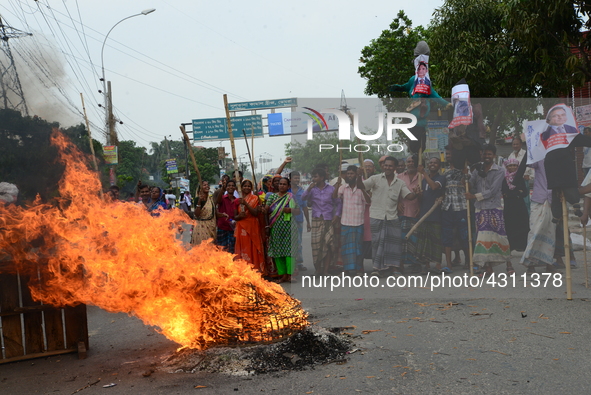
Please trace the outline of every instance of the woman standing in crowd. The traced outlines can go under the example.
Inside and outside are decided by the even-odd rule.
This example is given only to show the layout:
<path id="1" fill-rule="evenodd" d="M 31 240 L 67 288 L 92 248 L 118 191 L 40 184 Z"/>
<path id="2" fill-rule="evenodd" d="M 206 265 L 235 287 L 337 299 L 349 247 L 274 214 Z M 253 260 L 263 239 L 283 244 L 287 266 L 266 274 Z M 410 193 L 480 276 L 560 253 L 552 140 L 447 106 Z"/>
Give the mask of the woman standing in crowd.
<path id="1" fill-rule="evenodd" d="M 216 220 L 215 216 L 216 212 L 216 208 L 212 198 L 209 194 L 210 187 L 208 181 L 203 181 L 197 190 L 197 196 L 195 208 L 195 222 L 192 235 L 191 244 L 196 245 L 207 239 L 216 239 Z"/>
<path id="2" fill-rule="evenodd" d="M 164 210 L 168 208 L 163 190 L 159 187 L 153 186 L 150 192 L 150 200 L 147 206 L 148 212 L 153 216 L 159 216 L 158 209 Z"/>
<path id="3" fill-rule="evenodd" d="M 293 252 L 293 244 L 297 239 L 297 229 L 292 217 L 292 213 L 297 215 L 299 210 L 291 193 L 288 192 L 290 184 L 289 178 L 281 177 L 278 183 L 278 191 L 270 195 L 266 201 L 269 220 L 270 237 L 268 255 L 273 257 L 277 268 L 277 272 L 280 277 L 277 282 L 291 282 L 291 276 L 293 273 L 293 264 L 292 260 Z"/>
<path id="4" fill-rule="evenodd" d="M 265 274 L 265 259 L 259 221 L 260 203 L 258 196 L 252 193 L 253 185 L 251 181 L 247 179 L 241 183 L 241 190 L 244 197 L 234 200 L 234 219 L 236 220 L 235 239 L 235 254 L 240 258 L 251 264 L 254 268 Z"/>
<path id="5" fill-rule="evenodd" d="M 235 213 L 234 208 L 234 202 L 236 199 L 233 192 L 236 190 L 236 182 L 233 180 L 227 180 L 225 187 L 220 188 L 220 195 L 218 199 L 217 240 L 217 245 L 222 247 L 227 251 L 233 254 L 235 245 L 234 228 L 234 217 Z"/>

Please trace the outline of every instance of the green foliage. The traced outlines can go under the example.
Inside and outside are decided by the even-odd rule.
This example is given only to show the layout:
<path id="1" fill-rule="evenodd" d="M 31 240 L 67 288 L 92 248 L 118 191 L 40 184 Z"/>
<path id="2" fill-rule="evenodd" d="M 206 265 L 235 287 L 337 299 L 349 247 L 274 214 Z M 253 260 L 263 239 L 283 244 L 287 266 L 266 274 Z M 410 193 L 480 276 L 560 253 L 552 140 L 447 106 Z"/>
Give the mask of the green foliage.
<path id="1" fill-rule="evenodd" d="M 118 142 L 118 160 L 119 162 L 116 168 L 117 184 L 121 189 L 122 195 L 126 193 L 134 192 L 137 184 L 140 180 L 145 184 L 153 184 L 149 179 L 149 174 L 144 165 L 145 161 L 147 160 L 146 149 L 143 147 L 138 147 L 135 141 L 127 140 Z"/>
<path id="2" fill-rule="evenodd" d="M 432 30 L 431 45 L 432 51 L 444 55 L 439 68 L 438 88 L 448 93 L 458 80 L 465 78 L 469 85 L 472 97 L 532 97 L 539 93 L 540 87 L 532 83 L 537 65 L 532 58 L 524 54 L 522 47 L 502 25 L 502 21 L 506 19 L 510 11 L 507 3 L 494 0 L 447 0 L 442 7 L 435 11 L 431 24 Z"/>
<path id="3" fill-rule="evenodd" d="M 59 128 L 59 124 L 55 122 L 48 122 L 36 116 L 32 117 L 23 117 L 20 112 L 9 109 L 0 109 L 0 180 L 16 184 L 19 189 L 19 200 L 30 203 L 38 193 L 45 202 L 58 195 L 58 183 L 62 176 L 64 169 L 63 165 L 57 162 L 57 149 L 50 144 L 50 136 L 54 128 Z M 88 133 L 83 125 L 78 125 L 62 130 L 84 153 L 90 153 L 90 146 L 88 142 Z M 100 154 L 102 150 L 99 142 L 93 140 L 93 144 Z"/>
<path id="4" fill-rule="evenodd" d="M 586 33 L 591 27 L 591 4 L 583 0 L 574 1 L 570 0 L 510 0 L 506 2 L 510 10 L 503 24 L 507 30 L 521 45 L 520 52 L 533 60 L 537 66 L 532 80 L 532 84 L 538 84 L 542 87 L 544 96 L 552 97 L 569 92 L 571 85 L 580 86 L 591 79 L 591 61 L 589 54 L 591 47 L 591 37 Z"/>
<path id="5" fill-rule="evenodd" d="M 380 36 L 362 49 L 360 61 L 362 65 L 358 67 L 358 73 L 368 81 L 364 92 L 368 95 L 376 95 L 381 98 L 394 97 L 407 97 L 403 92 L 392 93 L 388 91 L 389 86 L 398 83 L 405 83 L 414 73 L 413 58 L 413 51 L 418 41 L 423 40 L 428 40 L 430 31 L 420 26 L 413 28 L 411 20 L 405 15 L 404 11 L 399 11 L 397 16 L 390 25 L 388 30 L 384 30 Z M 436 67 L 431 66 L 430 70 L 431 76 L 436 73 Z"/>
<path id="6" fill-rule="evenodd" d="M 340 143 L 337 134 L 332 132 L 315 133 L 313 140 L 308 140 L 304 143 L 296 141 L 286 144 L 285 149 L 285 154 L 292 157 L 291 168 L 304 173 L 310 173 L 314 168 L 320 164 L 326 164 L 329 168 L 331 175 L 334 176 L 338 173 L 340 166 L 340 156 L 336 149 L 326 150 L 319 151 L 319 144 L 331 144 L 336 147 Z M 343 149 L 342 154 L 342 160 L 357 158 L 359 154 L 355 152 L 349 152 Z M 369 152 L 363 154 L 363 159 L 371 159 L 377 164 L 380 154 Z M 348 141 L 345 146 L 354 145 L 354 142 Z M 346 144 L 342 141 L 341 146 Z"/>
<path id="7" fill-rule="evenodd" d="M 387 89 L 392 83 L 403 83 L 413 74 L 412 63 L 414 45 L 424 38 L 431 47 L 430 69 L 436 90 L 444 97 L 450 95 L 451 88 L 463 77 L 469 83 L 472 98 L 528 98 L 555 97 L 569 93 L 572 86 L 580 86 L 591 79 L 591 36 L 584 31 L 591 29 L 591 5 L 582 0 L 511 0 L 507 1 L 489 0 L 446 0 L 442 6 L 434 12 L 429 28 L 412 28 L 412 22 L 400 11 L 388 30 L 383 31 L 381 36 L 362 49 L 360 75 L 367 80 L 366 93 L 380 96 L 390 111 L 401 104 L 395 106 Z M 536 111 L 536 101 L 483 101 L 483 110 L 494 142 L 498 130 L 509 130 Z"/>

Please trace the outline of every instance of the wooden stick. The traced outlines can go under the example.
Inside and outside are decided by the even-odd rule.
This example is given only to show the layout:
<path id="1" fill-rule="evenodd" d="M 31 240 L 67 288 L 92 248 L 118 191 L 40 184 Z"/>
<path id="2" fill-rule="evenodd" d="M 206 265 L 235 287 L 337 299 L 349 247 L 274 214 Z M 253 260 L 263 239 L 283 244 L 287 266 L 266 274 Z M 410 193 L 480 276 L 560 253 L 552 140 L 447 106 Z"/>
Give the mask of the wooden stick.
<path id="1" fill-rule="evenodd" d="M 361 151 L 359 151 L 358 156 L 359 166 L 360 166 L 362 170 L 364 175 L 364 179 L 366 179 L 368 178 L 366 168 L 365 170 L 364 163 L 364 159 L 363 152 Z M 356 140 L 357 144 L 360 144 L 360 140 L 357 136 Z"/>
<path id="2" fill-rule="evenodd" d="M 237 182 L 237 188 L 241 197 L 241 189 L 238 165 L 235 147 L 235 143 L 232 129 L 231 120 L 228 104 L 227 94 L 223 95 L 224 102 L 224 106 L 226 114 L 228 132 L 230 139 L 232 154 L 234 166 L 234 177 Z"/>
<path id="3" fill-rule="evenodd" d="M 443 198 L 444 197 L 438 197 L 432 207 L 423 216 L 417 222 L 407 233 L 405 237 L 407 241 L 410 237 L 416 230 L 437 207 L 442 204 Z"/>
<path id="4" fill-rule="evenodd" d="M 254 148 L 254 127 L 255 126 L 251 125 L 251 153 L 252 157 L 251 161 L 254 163 L 256 160 Z M 256 187 L 256 177 L 254 171 L 254 165 L 253 168 L 253 189 L 257 188 Z"/>
<path id="5" fill-rule="evenodd" d="M 343 160 L 342 155 L 342 151 L 339 150 L 339 161 L 338 174 L 338 178 L 337 185 L 340 185 L 342 181 L 341 172 L 342 174 L 341 169 Z"/>
<path id="6" fill-rule="evenodd" d="M 566 200 L 563 193 L 561 191 L 561 199 L 563 214 L 563 223 L 564 245 L 565 250 L 566 286 L 567 300 L 572 300 L 572 283 L 571 278 L 570 255 L 570 244 L 568 230 L 568 214 Z"/>
<path id="7" fill-rule="evenodd" d="M 186 142 L 192 161 L 193 164 L 198 176 L 199 186 L 199 188 L 202 184 L 202 180 L 200 172 L 195 159 L 191 143 L 190 142 L 189 138 L 185 130 L 185 129 L 184 125 L 181 125 L 180 128 Z M 188 176 L 188 168 L 186 172 L 187 174 L 187 178 Z"/>
<path id="8" fill-rule="evenodd" d="M 83 111 L 89 138 L 90 147 L 93 159 L 93 164 L 95 169 L 98 173 L 98 166 L 95 154 L 91 132 L 85 106 L 83 95 L 84 94 L 80 93 L 81 101 L 82 101 Z"/>
<path id="9" fill-rule="evenodd" d="M 253 158 L 252 158 L 249 146 L 248 141 L 245 130 L 243 128 L 243 133 L 247 149 L 251 165 L 253 180 L 253 190 L 256 183 L 255 170 L 254 165 Z"/>
<path id="10" fill-rule="evenodd" d="M 470 266 L 470 276 L 474 275 L 473 255 L 472 232 L 471 218 L 470 201 L 466 198 L 467 212 L 467 219 L 468 241 L 468 246 L 469 256 L 467 260 Z M 465 192 L 469 192 L 469 182 L 467 178 L 465 180 Z M 465 168 L 469 166 L 466 160 L 465 164 Z"/>
<path id="11" fill-rule="evenodd" d="M 586 224 L 583 225 L 584 245 L 584 252 L 585 272 L 585 287 L 588 288 L 588 276 L 587 257 L 587 235 Z"/>
<path id="12" fill-rule="evenodd" d="M 422 147 L 419 150 L 418 164 L 419 165 L 415 164 L 415 167 L 421 166 L 423 162 Z M 422 175 L 420 172 L 418 175 L 418 185 L 420 191 L 422 184 Z"/>

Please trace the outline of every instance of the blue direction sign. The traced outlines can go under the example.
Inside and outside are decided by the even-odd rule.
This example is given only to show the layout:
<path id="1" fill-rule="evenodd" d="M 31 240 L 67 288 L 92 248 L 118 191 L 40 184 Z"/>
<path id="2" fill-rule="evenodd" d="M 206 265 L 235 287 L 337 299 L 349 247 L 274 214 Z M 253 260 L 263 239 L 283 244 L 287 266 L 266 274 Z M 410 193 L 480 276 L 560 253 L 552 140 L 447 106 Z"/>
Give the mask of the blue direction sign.
<path id="1" fill-rule="evenodd" d="M 229 102 L 228 107 L 229 111 L 243 111 L 259 109 L 281 108 L 290 107 L 297 107 L 297 98 L 289 98 L 287 99 L 265 100 L 244 102 L 230 103 Z"/>
<path id="2" fill-rule="evenodd" d="M 229 135 L 226 118 L 210 118 L 206 119 L 199 119 L 193 120 L 193 136 L 195 141 L 202 141 L 225 140 L 229 140 Z M 254 129 L 254 137 L 263 137 L 263 132 L 262 115 L 250 115 L 246 116 L 231 117 L 233 135 L 236 137 L 242 136 L 242 130 L 244 129 L 249 137 L 251 136 L 253 127 Z"/>

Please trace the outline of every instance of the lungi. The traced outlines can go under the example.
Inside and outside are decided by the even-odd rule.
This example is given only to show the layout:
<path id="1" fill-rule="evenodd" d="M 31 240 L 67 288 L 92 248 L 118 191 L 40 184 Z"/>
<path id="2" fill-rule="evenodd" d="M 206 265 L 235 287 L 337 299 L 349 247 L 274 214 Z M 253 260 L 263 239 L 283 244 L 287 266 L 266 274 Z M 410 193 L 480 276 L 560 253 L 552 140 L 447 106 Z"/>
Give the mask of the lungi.
<path id="1" fill-rule="evenodd" d="M 533 201 L 531 202 L 530 229 L 528 236 L 528 243 L 520 262 L 526 266 L 533 265 L 548 265 L 554 263 L 554 257 L 556 237 L 556 224 L 552 222 L 552 214 L 550 205 L 547 201 L 542 204 Z"/>
<path id="2" fill-rule="evenodd" d="M 503 209 L 497 208 L 495 209 L 484 209 L 476 211 L 476 223 L 477 231 L 476 242 L 474 250 L 473 261 L 477 266 L 482 267 L 487 263 L 491 264 L 492 266 L 504 263 L 510 262 L 510 248 L 505 228 Z"/>
<path id="3" fill-rule="evenodd" d="M 391 267 L 400 267 L 401 253 L 401 235 L 400 222 L 398 219 L 390 220 L 382 220 L 371 218 L 372 246 L 373 266 L 374 270 L 385 270 Z"/>

